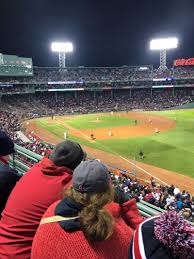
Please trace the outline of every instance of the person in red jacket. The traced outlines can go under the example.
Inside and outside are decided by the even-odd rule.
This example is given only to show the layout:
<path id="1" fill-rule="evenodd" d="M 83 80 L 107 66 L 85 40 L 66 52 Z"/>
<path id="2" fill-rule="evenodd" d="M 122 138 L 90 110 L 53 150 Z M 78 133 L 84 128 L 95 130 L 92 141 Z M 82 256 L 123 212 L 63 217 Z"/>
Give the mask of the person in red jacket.
<path id="1" fill-rule="evenodd" d="M 82 162 L 74 171 L 73 176 L 73 185 L 65 193 L 64 200 L 56 202 L 50 206 L 43 216 L 33 241 L 31 259 L 51 259 L 55 258 L 76 259 L 86 258 L 93 259 L 124 259 L 128 257 L 128 251 L 134 230 L 143 221 L 137 208 L 135 199 L 125 201 L 125 198 L 119 196 L 120 204 L 113 202 L 114 194 L 108 170 L 103 164 L 95 160 Z"/>
<path id="2" fill-rule="evenodd" d="M 16 185 L 9 197 L 1 218 L 0 227 L 0 259 L 29 259 L 30 257 L 32 242 L 42 216 L 48 207 L 54 202 L 60 199 L 63 189 L 69 187 L 73 172 L 76 167 L 84 158 L 85 154 L 81 147 L 78 143 L 67 140 L 58 144 L 49 158 L 44 158 L 37 164 L 32 167 L 21 179 Z"/>

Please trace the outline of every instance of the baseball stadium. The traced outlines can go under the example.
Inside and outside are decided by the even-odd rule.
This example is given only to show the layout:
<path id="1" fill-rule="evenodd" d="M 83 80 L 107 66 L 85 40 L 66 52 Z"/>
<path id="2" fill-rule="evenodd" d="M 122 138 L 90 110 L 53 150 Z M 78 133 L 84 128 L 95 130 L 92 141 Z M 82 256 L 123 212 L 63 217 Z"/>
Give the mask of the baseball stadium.
<path id="1" fill-rule="evenodd" d="M 23 66 L 14 68 L 9 72 L 10 76 L 5 76 L 6 65 L 1 65 L 1 97 L 2 123 L 6 117 L 7 124 L 2 127 L 9 131 L 10 135 L 14 137 L 15 143 L 25 147 L 29 144 L 31 150 L 44 155 L 43 147 L 39 148 L 32 144 L 37 141 L 54 145 L 64 139 L 74 140 L 83 145 L 89 157 L 99 159 L 115 170 L 127 172 L 129 176 L 148 181 L 153 177 L 160 184 L 171 185 L 175 183 L 182 190 L 187 190 L 192 193 L 194 192 L 193 153 L 193 142 L 194 102 L 194 91 L 192 87 L 193 82 L 192 78 L 194 71 L 178 66 L 161 74 L 160 70 L 155 70 L 152 66 L 142 67 L 74 68 L 33 68 L 31 59 L 23 59 L 29 66 L 28 76 L 21 77 Z M 10 55 L 7 62 L 14 62 L 10 59 L 21 59 Z"/>
<path id="2" fill-rule="evenodd" d="M 194 87 L 194 66 L 179 65 L 179 60 L 174 61 L 174 67 L 170 69 L 155 69 L 151 66 L 97 67 L 65 67 L 59 63 L 60 67 L 34 67 L 31 58 L 21 58 L 17 56 L 1 54 L 0 71 L 0 141 L 3 148 L 2 155 L 13 153 L 13 147 L 10 152 L 11 143 L 14 143 L 14 152 L 9 161 L 9 165 L 17 174 L 20 179 L 11 193 L 18 203 L 20 199 L 19 196 L 24 192 L 26 197 L 34 192 L 30 186 L 19 188 L 26 176 L 32 177 L 29 182 L 37 182 L 37 195 L 41 195 L 41 180 L 33 179 L 31 174 L 37 172 L 37 167 L 56 159 L 56 152 L 66 161 L 71 161 L 71 156 L 75 156 L 77 151 L 69 151 L 70 145 L 78 145 L 84 151 L 86 160 L 105 165 L 113 181 L 127 197 L 128 202 L 136 200 L 138 210 L 142 219 L 162 213 L 166 210 L 171 213 L 177 210 L 192 224 L 194 220 L 193 214 L 194 202 L 194 174 L 193 170 L 194 164 Z M 0 224 L 0 234 L 3 238 L 7 238 L 1 230 L 5 224 L 9 230 L 9 222 L 7 222 L 6 210 L 13 210 L 11 197 L 2 213 L 2 220 Z M 29 258 L 29 248 L 24 253 L 28 257 L 21 257 L 21 250 L 18 258 Z M 48 163 L 46 171 L 48 174 L 54 165 Z M 58 166 L 56 161 L 55 170 L 67 168 L 62 166 Z M 8 254 L 15 253 L 14 246 Z M 17 195 L 17 188 L 23 191 Z M 1 247 L 7 247 L 4 240 Z M 4 155 L 0 163 L 4 162 Z M 101 258 L 114 258 L 112 257 L 97 257 Z M 96 179 L 95 186 L 99 185 Z M 39 258 L 35 253 L 34 258 Z M 21 206 L 17 203 L 17 208 Z"/>

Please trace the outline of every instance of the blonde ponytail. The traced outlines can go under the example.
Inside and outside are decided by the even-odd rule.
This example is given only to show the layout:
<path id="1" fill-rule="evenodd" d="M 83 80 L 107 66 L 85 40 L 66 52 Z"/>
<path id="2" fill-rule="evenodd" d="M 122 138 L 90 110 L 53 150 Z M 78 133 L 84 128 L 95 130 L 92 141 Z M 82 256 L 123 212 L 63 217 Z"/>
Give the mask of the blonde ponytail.
<path id="1" fill-rule="evenodd" d="M 80 216 L 80 222 L 84 233 L 86 238 L 91 241 L 100 241 L 108 239 L 112 234 L 113 232 L 113 219 L 110 213 L 108 213 L 105 209 L 101 208 L 101 209 L 98 208 L 94 205 L 91 205 L 87 206 L 81 211 Z"/>
<path id="2" fill-rule="evenodd" d="M 79 215 L 80 217 L 80 222 L 82 230 L 87 240 L 92 241 L 102 241 L 107 239 L 112 235 L 113 231 L 113 225 L 114 221 L 112 215 L 104 208 L 103 208 L 105 205 L 113 200 L 113 189 L 110 187 L 106 192 L 102 193 L 82 193 L 75 191 L 72 187 L 66 191 L 66 196 L 72 197 L 75 201 L 84 205 L 85 206 L 81 211 Z"/>

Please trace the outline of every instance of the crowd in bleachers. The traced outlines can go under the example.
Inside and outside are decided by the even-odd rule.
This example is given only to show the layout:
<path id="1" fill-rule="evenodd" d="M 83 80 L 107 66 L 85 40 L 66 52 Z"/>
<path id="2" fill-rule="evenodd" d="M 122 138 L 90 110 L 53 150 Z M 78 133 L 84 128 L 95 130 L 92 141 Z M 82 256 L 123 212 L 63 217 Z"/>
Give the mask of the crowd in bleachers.
<path id="1" fill-rule="evenodd" d="M 4 111 L 0 110 L 0 129 L 3 131 L 7 133 L 14 138 L 15 134 L 15 132 L 19 130 L 20 128 L 20 122 L 21 116 L 18 114 L 11 113 Z M 2 107 L 1 108 L 2 110 Z"/>
<path id="2" fill-rule="evenodd" d="M 151 179 L 149 183 L 143 182 L 145 183 L 140 183 L 137 179 L 133 179 L 133 178 L 126 174 L 114 175 L 116 174 L 111 173 L 111 177 L 113 182 L 115 186 L 121 187 L 130 198 L 134 198 L 138 201 L 143 200 L 161 208 L 167 210 L 175 210 L 181 212 L 185 218 L 189 220 L 194 222 L 194 197 L 188 192 L 184 190 L 182 191 L 178 188 L 173 185 L 170 186 L 158 185 L 153 177 Z"/>
<path id="3" fill-rule="evenodd" d="M 183 78 L 194 78 L 194 68 L 193 66 L 190 66 L 186 67 L 176 67 L 176 69 L 174 71 L 174 77 L 176 78 L 180 78 L 178 79 Z"/>
<path id="4" fill-rule="evenodd" d="M 43 83 L 64 81 L 65 82 L 105 82 L 126 81 L 130 81 L 139 80 L 141 81 L 165 78 L 194 78 L 194 70 L 193 66 L 175 67 L 170 69 L 162 70 L 157 69 L 153 69 L 152 66 L 132 67 L 122 66 L 124 67 L 112 67 L 90 68 L 80 67 L 60 69 L 61 68 L 42 68 L 34 67 L 34 73 L 33 77 L 0 77 L 0 83 L 4 83 L 6 82 L 12 84 L 12 83 L 31 82 L 38 82 Z"/>
<path id="5" fill-rule="evenodd" d="M 96 92 L 95 94 L 89 91 L 73 92 L 46 93 L 42 93 L 7 96 L 2 96 L 1 101 L 1 107 L 5 109 L 13 110 L 23 115 L 30 117 L 45 115 L 72 113 L 70 114 L 79 113 L 87 113 L 109 111 L 122 111 L 138 109 L 141 110 L 161 110 L 161 109 L 179 106 L 192 102 L 194 98 L 193 90 L 191 88 L 177 89 L 174 91 L 170 88 L 161 90 L 135 89 L 131 91 L 129 90 L 116 90 L 111 93 L 111 91 Z"/>
<path id="6" fill-rule="evenodd" d="M 96 81 L 100 82 L 107 81 L 105 82 L 118 81 L 143 80 L 147 80 L 152 78 L 152 69 L 150 65 L 146 70 L 142 70 L 139 68 L 123 66 L 124 67 L 115 67 L 89 68 L 80 67 L 60 69 L 61 68 L 38 68 L 34 67 L 34 73 L 33 77 L 15 78 L 0 78 L 0 82 L 8 82 L 12 83 L 27 82 L 54 82 L 58 81 L 73 82 L 71 81 L 80 82 L 96 82 Z"/>

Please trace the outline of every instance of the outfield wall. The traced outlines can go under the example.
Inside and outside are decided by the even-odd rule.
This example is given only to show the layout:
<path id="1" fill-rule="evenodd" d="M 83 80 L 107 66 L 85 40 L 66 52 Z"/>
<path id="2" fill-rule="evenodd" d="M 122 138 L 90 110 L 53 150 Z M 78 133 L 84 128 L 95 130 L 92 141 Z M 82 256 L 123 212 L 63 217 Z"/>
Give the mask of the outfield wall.
<path id="1" fill-rule="evenodd" d="M 193 109 L 194 107 L 194 102 L 190 103 L 180 106 L 177 106 L 169 108 L 167 109 L 170 110 L 184 109 Z"/>

